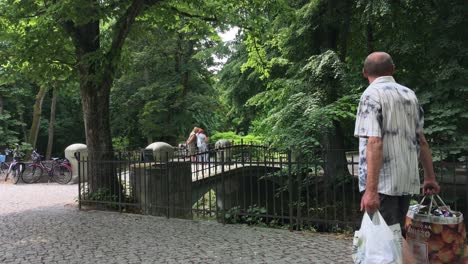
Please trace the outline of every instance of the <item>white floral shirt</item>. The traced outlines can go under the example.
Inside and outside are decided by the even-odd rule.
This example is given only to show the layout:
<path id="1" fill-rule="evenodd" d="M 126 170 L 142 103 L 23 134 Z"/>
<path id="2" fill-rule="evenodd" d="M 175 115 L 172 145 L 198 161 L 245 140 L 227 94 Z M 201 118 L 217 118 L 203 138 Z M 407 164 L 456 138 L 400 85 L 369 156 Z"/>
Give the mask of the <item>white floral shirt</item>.
<path id="1" fill-rule="evenodd" d="M 378 193 L 395 196 L 420 193 L 420 183 L 418 171 L 419 138 L 418 134 L 423 130 L 423 112 L 413 91 L 395 82 L 393 76 L 382 76 L 373 81 L 364 92 L 361 97 L 357 113 L 354 135 L 359 138 L 359 191 L 364 191 L 366 187 L 367 170 L 366 149 L 368 137 L 381 137 L 383 141 L 383 160 L 378 183 Z"/>

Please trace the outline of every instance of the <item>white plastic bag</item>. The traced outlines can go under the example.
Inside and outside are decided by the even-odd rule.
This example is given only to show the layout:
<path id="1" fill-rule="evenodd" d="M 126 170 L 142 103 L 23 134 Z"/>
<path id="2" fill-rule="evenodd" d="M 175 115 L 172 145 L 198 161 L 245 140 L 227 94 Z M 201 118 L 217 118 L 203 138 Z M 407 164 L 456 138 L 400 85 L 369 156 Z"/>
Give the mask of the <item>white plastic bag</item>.
<path id="1" fill-rule="evenodd" d="M 390 227 L 386 224 L 379 211 L 374 213 L 372 221 L 366 211 L 363 217 L 360 230 L 355 232 L 353 243 L 353 259 L 355 264 L 402 264 L 402 241 L 401 230 L 399 224 L 393 225 Z"/>

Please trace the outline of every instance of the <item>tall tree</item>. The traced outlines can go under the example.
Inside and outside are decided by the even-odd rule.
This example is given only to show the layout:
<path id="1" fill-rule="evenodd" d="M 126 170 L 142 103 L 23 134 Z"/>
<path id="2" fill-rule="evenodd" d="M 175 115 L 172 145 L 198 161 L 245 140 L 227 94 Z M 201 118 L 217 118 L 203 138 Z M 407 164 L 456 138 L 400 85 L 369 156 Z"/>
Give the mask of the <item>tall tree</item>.
<path id="1" fill-rule="evenodd" d="M 44 98 L 47 92 L 47 88 L 44 86 L 40 86 L 39 91 L 36 96 L 35 101 L 33 108 L 33 118 L 28 139 L 28 143 L 30 143 L 34 149 L 36 147 L 37 139 L 39 132 L 39 126 L 41 118 L 42 108 Z"/>
<path id="2" fill-rule="evenodd" d="M 341 121 L 351 117 L 344 108 L 351 110 L 348 104 L 341 104 L 337 106 L 336 102 L 350 90 L 350 86 L 346 84 L 345 63 L 352 10 L 352 1 L 295 1 L 291 2 L 281 1 L 275 6 L 266 6 L 258 11 L 249 13 L 249 20 L 260 21 L 247 28 L 245 42 L 249 57 L 242 67 L 244 71 L 250 68 L 255 70 L 265 81 L 264 89 L 247 101 L 247 105 L 261 107 L 266 110 L 257 123 L 262 127 L 273 127 L 273 129 L 261 129 L 281 145 L 308 153 L 317 153 L 313 148 L 321 147 L 326 150 L 324 157 L 327 161 L 326 174 L 333 177 L 347 173 L 345 162 L 345 136 Z"/>
<path id="3" fill-rule="evenodd" d="M 50 114 L 48 130 L 48 140 L 46 154 L 46 159 L 50 159 L 52 155 L 54 136 L 55 130 L 54 130 L 56 115 L 57 96 L 58 91 L 57 87 L 54 86 L 52 90 L 52 100 L 50 110 Z"/>
<path id="4" fill-rule="evenodd" d="M 162 19 L 180 14 L 195 18 L 207 17 L 214 21 L 213 15 L 221 10 L 233 6 L 218 2 L 190 1 L 136 0 L 114 1 L 83 0 L 75 1 L 33 1 L 27 2 L 19 1 L 10 1 L 0 6 L 3 11 L 10 11 L 10 22 L 21 21 L 20 25 L 28 24 L 23 30 L 34 29 L 44 35 L 53 34 L 58 39 L 71 40 L 73 47 L 73 55 L 71 59 L 79 77 L 81 101 L 85 127 L 86 141 L 89 151 L 91 160 L 97 160 L 112 159 L 113 151 L 111 136 L 109 108 L 110 100 L 110 93 L 121 58 L 122 49 L 129 32 L 137 17 L 144 11 L 154 7 L 152 11 Z M 118 185 L 112 171 L 99 171 L 103 169 L 97 167 L 92 169 L 101 176 L 91 185 L 94 190 L 112 183 L 116 191 Z M 51 27 L 45 28 L 44 24 Z M 36 23 L 31 23 L 32 19 Z"/>

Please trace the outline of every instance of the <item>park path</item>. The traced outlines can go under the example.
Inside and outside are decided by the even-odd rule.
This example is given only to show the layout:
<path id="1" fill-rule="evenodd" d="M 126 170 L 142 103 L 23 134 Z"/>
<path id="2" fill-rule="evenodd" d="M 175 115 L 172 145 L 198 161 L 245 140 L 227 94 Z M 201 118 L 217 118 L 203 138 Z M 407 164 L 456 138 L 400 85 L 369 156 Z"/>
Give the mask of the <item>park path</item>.
<path id="1" fill-rule="evenodd" d="M 335 235 L 311 233 L 243 226 L 244 225 L 224 225 L 210 221 L 195 221 L 97 211 L 79 211 L 76 206 L 77 186 L 51 184 L 16 185 L 0 183 L 0 263 L 155 263 L 315 263 L 319 264 L 334 263 L 352 263 L 350 256 L 351 240 Z"/>

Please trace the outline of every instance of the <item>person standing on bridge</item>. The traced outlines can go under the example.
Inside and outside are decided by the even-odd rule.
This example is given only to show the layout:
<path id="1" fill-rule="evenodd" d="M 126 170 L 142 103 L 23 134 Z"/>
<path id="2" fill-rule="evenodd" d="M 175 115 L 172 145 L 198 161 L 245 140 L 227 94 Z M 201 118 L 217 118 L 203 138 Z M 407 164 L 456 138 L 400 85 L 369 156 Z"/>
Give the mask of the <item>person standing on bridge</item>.
<path id="1" fill-rule="evenodd" d="M 198 152 L 201 153 L 199 156 L 201 162 L 207 162 L 209 157 L 208 148 L 208 144 L 209 140 L 204 130 L 200 128 L 198 131 L 197 135 L 196 133 L 197 141 Z"/>
<path id="2" fill-rule="evenodd" d="M 354 135 L 359 138 L 359 189 L 363 194 L 361 202 L 361 211 L 366 211 L 371 215 L 378 209 L 388 225 L 400 224 L 404 237 L 404 222 L 409 205 L 411 195 L 420 194 L 420 183 L 418 169 L 418 156 L 424 169 L 423 193 L 428 194 L 438 193 L 440 188 L 435 179 L 430 148 L 423 134 L 423 112 L 413 91 L 408 88 L 397 83 L 392 76 L 395 68 L 391 56 L 384 52 L 374 52 L 365 59 L 363 74 L 370 84 L 361 96 L 356 118 Z M 404 243 L 403 260 L 409 260 L 406 243 Z"/>
<path id="3" fill-rule="evenodd" d="M 194 127 L 187 140 L 186 143 L 191 161 L 194 162 L 196 161 L 197 145 L 197 138 L 196 134 L 197 134 L 199 129 L 198 127 Z"/>

